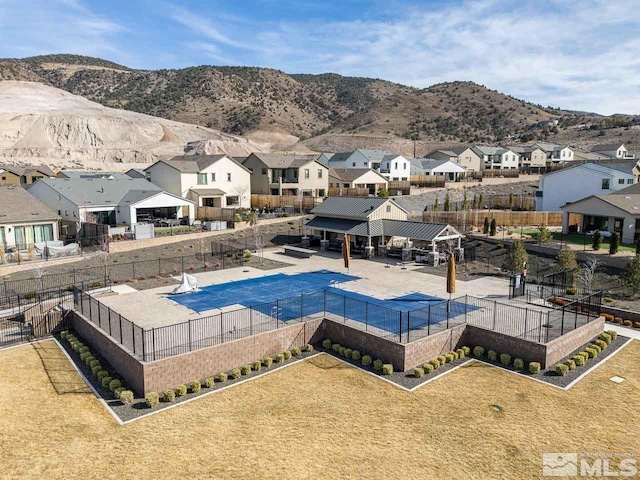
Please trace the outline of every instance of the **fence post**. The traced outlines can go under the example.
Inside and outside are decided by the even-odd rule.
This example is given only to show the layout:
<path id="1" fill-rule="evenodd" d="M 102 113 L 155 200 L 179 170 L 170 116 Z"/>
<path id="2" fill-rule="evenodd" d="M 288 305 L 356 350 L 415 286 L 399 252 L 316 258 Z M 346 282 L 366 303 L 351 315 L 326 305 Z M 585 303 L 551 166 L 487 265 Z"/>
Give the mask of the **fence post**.
<path id="1" fill-rule="evenodd" d="M 91 297 L 89 297 L 89 318 L 92 322 L 93 323 L 94 323 L 92 317 L 92 312 L 91 301 Z"/>
<path id="2" fill-rule="evenodd" d="M 132 333 L 133 352 L 135 357 L 136 350 L 135 335 L 135 326 L 132 321 L 131 323 Z"/>
<path id="3" fill-rule="evenodd" d="M 564 323 L 565 311 L 565 307 L 563 306 L 561 310 L 562 311 L 561 320 L 561 336 L 563 335 L 564 331 Z"/>
<path id="4" fill-rule="evenodd" d="M 407 314 L 407 343 L 411 342 L 410 341 L 410 329 L 411 331 L 410 324 L 410 311 L 408 311 Z"/>
<path id="5" fill-rule="evenodd" d="M 447 329 L 449 329 L 449 325 L 450 309 L 450 300 L 447 300 L 446 315 L 447 325 Z"/>
<path id="6" fill-rule="evenodd" d="M 496 327 L 496 323 L 497 307 L 497 301 L 494 301 L 494 308 L 493 325 L 493 329 L 495 332 Z"/>
<path id="7" fill-rule="evenodd" d="M 427 321 L 428 337 L 430 334 L 430 326 L 431 308 L 431 304 L 429 304 L 428 307 L 427 317 Z"/>
<path id="8" fill-rule="evenodd" d="M 343 323 L 346 323 L 346 296 L 343 296 Z"/>
<path id="9" fill-rule="evenodd" d="M 280 312 L 279 305 L 279 299 L 277 299 L 276 302 L 276 309 L 275 313 L 276 329 L 280 328 L 279 327 L 279 320 L 278 322 L 279 314 L 279 310 Z"/>
<path id="10" fill-rule="evenodd" d="M 368 331 L 368 306 L 369 302 L 365 302 L 365 331 Z"/>
<path id="11" fill-rule="evenodd" d="M 399 342 L 402 343 L 402 313 L 403 312 L 399 311 Z"/>
<path id="12" fill-rule="evenodd" d="M 142 331 L 142 357 L 144 361 L 147 361 L 146 352 L 146 338 L 145 332 L 146 332 L 143 328 Z"/>
<path id="13" fill-rule="evenodd" d="M 250 335 L 253 335 L 253 314 L 253 308 L 251 307 L 249 307 L 250 319 Z"/>
<path id="14" fill-rule="evenodd" d="M 108 309 L 108 315 L 109 331 L 109 335 L 112 336 L 111 316 L 111 311 L 109 307 Z"/>
<path id="15" fill-rule="evenodd" d="M 466 320 L 464 322 L 466 325 L 467 321 L 467 313 L 468 307 L 467 309 L 468 303 L 468 294 L 466 294 L 465 297 L 465 308 L 464 315 L 465 315 L 464 319 Z"/>
<path id="16" fill-rule="evenodd" d="M 189 351 L 192 351 L 192 343 L 191 324 L 191 320 L 189 317 L 188 322 L 188 335 L 189 347 Z"/>
<path id="17" fill-rule="evenodd" d="M 155 327 L 152 327 L 152 344 L 153 356 L 153 360 L 156 360 L 156 355 L 155 357 L 156 352 L 155 343 Z"/>
<path id="18" fill-rule="evenodd" d="M 300 302 L 301 304 L 300 315 L 301 313 L 300 317 L 301 321 L 304 317 L 303 302 L 303 300 L 304 294 L 301 294 L 300 297 Z"/>
<path id="19" fill-rule="evenodd" d="M 120 336 L 120 343 L 122 346 L 123 342 L 123 338 L 122 321 L 122 317 L 123 316 L 119 315 L 119 322 L 120 328 L 119 326 Z"/>
<path id="20" fill-rule="evenodd" d="M 525 313 L 524 330 L 525 339 L 526 341 L 527 327 L 528 309 L 529 308 L 525 308 Z"/>
<path id="21" fill-rule="evenodd" d="M 223 317 L 221 312 L 220 315 L 220 323 L 221 329 L 220 327 L 221 337 L 221 343 L 224 343 L 224 336 L 223 321 Z"/>

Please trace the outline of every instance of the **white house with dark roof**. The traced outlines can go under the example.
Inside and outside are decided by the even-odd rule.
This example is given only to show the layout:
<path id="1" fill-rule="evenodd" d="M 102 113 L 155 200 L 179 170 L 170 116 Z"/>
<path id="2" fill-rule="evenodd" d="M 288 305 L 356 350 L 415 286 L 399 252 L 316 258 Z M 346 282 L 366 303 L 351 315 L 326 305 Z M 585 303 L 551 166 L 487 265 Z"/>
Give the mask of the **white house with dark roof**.
<path id="1" fill-rule="evenodd" d="M 622 144 L 602 144 L 594 146 L 591 150 L 592 152 L 612 158 L 625 159 L 629 159 L 633 158 L 633 155 L 629 153 L 625 145 L 621 143 Z"/>
<path id="2" fill-rule="evenodd" d="M 634 161 L 621 161 L 619 162 L 609 162 L 587 163 L 573 166 L 554 171 L 540 178 L 539 187 L 536 193 L 536 210 L 543 211 L 559 211 L 563 205 L 579 200 L 592 195 L 608 195 L 636 183 L 637 179 L 634 171 L 636 167 Z"/>
<path id="3" fill-rule="evenodd" d="M 519 168 L 520 161 L 520 157 L 519 153 L 509 148 L 479 145 L 472 148 L 483 160 L 485 169 L 515 169 Z"/>
<path id="4" fill-rule="evenodd" d="M 329 187 L 342 189 L 353 188 L 367 188 L 370 195 L 377 195 L 381 189 L 388 189 L 388 180 L 377 171 L 367 168 L 357 169 L 359 168 L 329 168 Z"/>
<path id="5" fill-rule="evenodd" d="M 451 160 L 438 160 L 430 158 L 419 158 L 417 159 L 411 159 L 411 175 L 432 176 L 444 176 L 449 181 L 456 181 L 465 176 L 467 170 Z"/>
<path id="6" fill-rule="evenodd" d="M 440 160 L 448 160 L 462 167 L 468 171 L 480 171 L 484 169 L 485 165 L 482 156 L 475 150 L 471 147 L 465 146 L 458 146 L 446 149 L 435 150 L 426 155 L 426 158 Z"/>
<path id="7" fill-rule="evenodd" d="M 147 220 L 151 218 L 184 219 L 191 225 L 195 218 L 194 202 L 164 191 L 158 186 L 144 179 L 125 178 L 65 178 L 43 179 L 30 186 L 28 192 L 59 215 L 63 222 L 77 223 L 92 222 L 114 226 L 121 225 L 131 226 L 142 219 Z"/>
<path id="8" fill-rule="evenodd" d="M 409 180 L 410 172 L 410 161 L 403 156 L 380 150 L 358 149 L 350 152 L 343 152 L 332 155 L 328 162 L 329 167 L 334 168 L 370 168 L 385 176 L 388 180 L 397 181 L 405 181 Z"/>
<path id="9" fill-rule="evenodd" d="M 0 244 L 6 253 L 12 250 L 24 251 L 34 244 L 59 240 L 59 227 L 60 216 L 54 211 L 22 188 L 15 185 L 0 186 Z"/>
<path id="10" fill-rule="evenodd" d="M 199 207 L 205 206 L 214 207 L 235 207 L 250 208 L 251 192 L 251 171 L 227 155 L 187 155 L 173 158 L 169 160 L 161 160 L 146 168 L 145 172 L 148 180 L 165 191 L 192 201 Z"/>
<path id="11" fill-rule="evenodd" d="M 252 172 L 250 181 L 251 185 L 251 193 L 267 195 L 298 195 L 318 197 L 326 196 L 329 185 L 329 170 L 327 166 L 318 160 L 319 154 L 267 153 L 253 153 L 244 160 L 244 166 Z"/>
<path id="12" fill-rule="evenodd" d="M 566 145 L 562 145 L 550 143 L 542 142 L 537 143 L 532 146 L 538 148 L 544 151 L 547 155 L 547 163 L 554 164 L 558 164 L 573 161 L 574 159 L 574 152 L 572 148 Z"/>

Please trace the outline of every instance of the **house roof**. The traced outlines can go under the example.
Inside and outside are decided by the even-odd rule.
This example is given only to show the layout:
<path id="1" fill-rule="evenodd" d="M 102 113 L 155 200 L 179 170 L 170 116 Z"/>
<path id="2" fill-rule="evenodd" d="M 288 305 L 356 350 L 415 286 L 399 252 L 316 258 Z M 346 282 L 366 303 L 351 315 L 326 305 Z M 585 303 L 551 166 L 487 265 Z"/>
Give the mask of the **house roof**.
<path id="1" fill-rule="evenodd" d="M 318 154 L 303 154 L 281 153 L 258 153 L 254 152 L 252 155 L 259 159 L 269 168 L 276 168 L 280 169 L 289 168 L 297 168 L 310 162 L 316 161 L 319 156 Z"/>
<path id="2" fill-rule="evenodd" d="M 574 158 L 577 160 L 587 160 L 589 161 L 610 159 L 610 156 L 595 152 L 586 152 L 578 150 L 574 150 Z"/>
<path id="3" fill-rule="evenodd" d="M 543 142 L 539 142 L 535 144 L 531 147 L 537 147 L 547 152 L 559 151 L 567 147 L 566 145 L 562 145 Z"/>
<path id="4" fill-rule="evenodd" d="M 191 188 L 190 191 L 200 196 L 220 196 L 227 195 L 225 194 L 227 193 L 220 189 L 214 188 L 198 189 L 200 188 Z"/>
<path id="5" fill-rule="evenodd" d="M 592 152 L 611 151 L 615 151 L 619 149 L 617 148 L 624 147 L 624 144 L 620 143 L 622 144 L 602 144 L 593 146 L 591 150 Z"/>
<path id="6" fill-rule="evenodd" d="M 161 188 L 144 179 L 131 178 L 123 174 L 124 178 L 64 178 L 42 179 L 30 186 L 29 191 L 41 182 L 79 206 L 115 206 L 126 200 L 127 202 L 138 201 L 154 194 L 162 192 Z"/>
<path id="7" fill-rule="evenodd" d="M 388 180 L 376 171 L 368 168 L 329 168 L 329 176 L 340 180 L 347 183 L 351 183 L 366 174 L 371 172 L 378 176 L 385 184 Z"/>
<path id="8" fill-rule="evenodd" d="M 395 158 L 399 156 L 390 152 L 379 150 L 359 149 L 355 149 L 357 150 L 346 152 L 342 152 L 336 153 L 330 158 L 330 162 L 336 162 L 343 161 L 347 160 L 350 156 L 357 152 L 361 153 L 362 155 L 370 161 L 378 162 Z"/>
<path id="9" fill-rule="evenodd" d="M 466 170 L 450 160 L 444 160 L 428 159 L 421 158 L 417 159 L 410 159 L 412 166 L 416 167 L 416 170 L 421 170 L 427 172 L 431 171 L 438 167 L 448 164 L 455 168 L 452 169 L 462 173 Z"/>
<path id="10" fill-rule="evenodd" d="M 640 215 L 640 194 L 634 194 L 630 195 L 596 195 L 595 197 L 620 209 L 630 214 L 635 215 Z"/>
<path id="11" fill-rule="evenodd" d="M 57 174 L 57 178 L 80 179 L 97 179 L 118 178 L 123 179 L 134 178 L 122 172 L 112 172 L 92 171 L 70 170 L 62 170 Z"/>
<path id="12" fill-rule="evenodd" d="M 625 188 L 615 191 L 612 192 L 608 195 L 634 195 L 639 194 L 640 196 L 640 183 L 635 183 Z"/>
<path id="13" fill-rule="evenodd" d="M 146 178 L 146 175 L 143 169 L 138 169 L 132 168 L 125 172 L 125 175 L 129 176 L 133 178 Z"/>
<path id="14" fill-rule="evenodd" d="M 35 172 L 41 173 L 46 176 L 51 177 L 55 175 L 53 171 L 48 167 L 43 165 L 37 166 L 18 166 L 4 165 L 0 165 L 0 170 L 7 171 L 14 174 L 18 176 L 26 175 L 30 173 Z"/>
<path id="15" fill-rule="evenodd" d="M 498 154 L 503 152 L 504 150 L 502 147 L 488 146 L 479 145 L 474 147 L 473 148 L 481 152 L 481 155 L 493 155 Z"/>
<path id="16" fill-rule="evenodd" d="M 604 161 L 585 163 L 581 163 L 573 165 L 557 170 L 550 172 L 542 177 L 546 177 L 557 174 L 570 171 L 577 168 L 583 168 L 599 172 L 606 175 L 613 176 L 615 171 L 631 175 L 633 175 L 633 170 L 636 165 L 636 161 L 629 161 L 627 162 L 620 160 L 616 162 L 608 162 Z"/>
<path id="17" fill-rule="evenodd" d="M 389 198 L 367 197 L 329 197 L 310 212 L 318 216 L 337 217 L 350 217 L 365 220 L 377 209 L 388 202 L 392 203 L 402 210 L 408 213 L 405 209 Z"/>
<path id="18" fill-rule="evenodd" d="M 10 185 L 0 186 L 0 198 L 3 200 L 0 203 L 0 223 L 30 223 L 48 220 L 58 220 L 60 217 L 52 210 L 43 203 L 29 193 L 22 187 Z"/>
<path id="19" fill-rule="evenodd" d="M 218 155 L 190 155 L 173 157 L 171 160 L 161 160 L 155 163 L 162 162 L 172 167 L 182 173 L 198 173 L 220 160 L 224 158 L 228 158 L 231 161 L 236 163 L 247 171 L 249 171 L 246 167 L 236 161 L 235 159 L 224 154 Z M 153 167 L 154 164 L 149 167 L 146 170 Z"/>
<path id="20" fill-rule="evenodd" d="M 317 217 L 314 218 L 304 226 L 310 228 L 314 228 L 339 233 L 345 233 L 350 235 L 365 236 L 393 236 L 409 238 L 416 240 L 432 241 L 441 235 L 445 231 L 450 230 L 457 235 L 461 235 L 455 229 L 447 224 L 418 222 L 398 220 L 389 220 L 385 219 L 368 221 L 323 217 Z"/>
<path id="21" fill-rule="evenodd" d="M 469 149 L 472 149 L 472 147 L 466 146 L 458 146 L 450 149 L 448 149 L 457 155 L 463 154 L 462 153 Z"/>

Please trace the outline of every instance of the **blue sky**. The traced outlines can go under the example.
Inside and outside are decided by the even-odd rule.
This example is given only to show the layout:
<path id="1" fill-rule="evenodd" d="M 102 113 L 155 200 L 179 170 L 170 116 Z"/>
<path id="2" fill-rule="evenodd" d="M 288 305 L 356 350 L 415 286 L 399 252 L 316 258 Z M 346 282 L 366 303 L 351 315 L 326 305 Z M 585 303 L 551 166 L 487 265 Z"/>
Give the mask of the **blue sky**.
<path id="1" fill-rule="evenodd" d="M 105 58 L 137 69 L 177 68 L 195 65 L 244 65 L 276 68 L 291 73 L 318 73 L 327 72 L 381 78 L 422 88 L 443 81 L 470 80 L 532 102 L 609 114 L 619 112 L 640 113 L 640 0 L 463 0 L 385 1 L 343 0 L 339 2 L 312 0 L 194 0 L 181 2 L 169 0 L 0 0 L 0 57 L 20 57 L 50 53 L 74 53 Z"/>

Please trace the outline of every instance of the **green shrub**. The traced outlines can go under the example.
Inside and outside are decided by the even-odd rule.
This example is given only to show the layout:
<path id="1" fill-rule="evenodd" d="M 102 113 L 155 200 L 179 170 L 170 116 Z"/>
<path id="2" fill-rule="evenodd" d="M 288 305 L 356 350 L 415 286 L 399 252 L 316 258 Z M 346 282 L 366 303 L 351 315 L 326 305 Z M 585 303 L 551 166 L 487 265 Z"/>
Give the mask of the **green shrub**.
<path id="1" fill-rule="evenodd" d="M 292 355 L 291 351 L 287 350 L 285 350 L 282 354 L 285 360 L 290 359 Z"/>
<path id="2" fill-rule="evenodd" d="M 300 356 L 302 353 L 301 349 L 298 347 L 294 347 L 291 351 L 292 355 L 295 356 Z"/>
<path id="3" fill-rule="evenodd" d="M 514 368 L 518 370 L 520 370 L 524 369 L 524 362 L 522 359 L 518 358 L 516 358 L 513 363 Z"/>
<path id="4" fill-rule="evenodd" d="M 562 376 L 564 376 L 568 374 L 569 368 L 567 365 L 563 364 L 557 364 L 555 367 L 555 371 L 557 375 Z"/>
<path id="5" fill-rule="evenodd" d="M 93 356 L 91 354 L 91 352 L 87 351 L 80 353 L 80 359 L 84 364 L 85 362 L 87 357 Z"/>
<path id="6" fill-rule="evenodd" d="M 473 350 L 473 352 L 474 356 L 478 357 L 482 357 L 484 354 L 484 348 L 480 346 L 475 346 Z"/>
<path id="7" fill-rule="evenodd" d="M 132 391 L 130 390 L 125 390 L 120 393 L 120 398 L 119 396 L 120 401 L 124 404 L 128 404 L 132 403 L 134 399 L 134 395 Z"/>
<path id="8" fill-rule="evenodd" d="M 145 397 L 145 403 L 146 403 L 148 407 L 152 408 L 156 407 L 159 403 L 159 397 L 157 393 L 155 392 L 149 392 Z"/>
<path id="9" fill-rule="evenodd" d="M 567 287 L 565 291 L 566 294 L 569 295 L 574 295 L 578 292 L 577 291 L 576 287 Z"/>
<path id="10" fill-rule="evenodd" d="M 577 354 L 583 356 L 587 361 L 590 358 L 592 358 L 586 350 L 580 352 Z"/>
<path id="11" fill-rule="evenodd" d="M 102 379 L 109 376 L 109 372 L 105 370 L 102 370 L 98 372 L 97 377 L 101 382 L 102 380 Z"/>
<path id="12" fill-rule="evenodd" d="M 541 366 L 539 362 L 530 362 L 528 368 L 530 373 L 532 374 L 536 374 L 540 373 L 541 369 Z"/>
<path id="13" fill-rule="evenodd" d="M 205 379 L 205 387 L 208 388 L 213 388 L 214 386 L 215 381 L 213 377 L 209 377 Z"/>
<path id="14" fill-rule="evenodd" d="M 581 355 L 576 355 L 572 358 L 577 367 L 578 366 L 582 366 L 585 365 L 586 361 L 584 357 Z"/>
<path id="15" fill-rule="evenodd" d="M 347 350 L 346 347 L 341 346 L 338 351 L 338 354 L 341 356 L 345 356 L 345 351 Z"/>
<path id="16" fill-rule="evenodd" d="M 99 372 L 103 371 L 102 370 L 102 366 L 98 364 L 98 365 L 95 366 L 91 368 L 91 370 L 94 376 L 97 376 Z"/>
<path id="17" fill-rule="evenodd" d="M 240 377 L 241 375 L 241 370 L 237 368 L 231 371 L 231 377 L 234 379 L 236 379 Z"/>
<path id="18" fill-rule="evenodd" d="M 603 340 L 599 339 L 597 340 L 593 343 L 601 348 L 601 350 L 605 349 L 608 345 L 608 343 Z"/>
<path id="19" fill-rule="evenodd" d="M 120 398 L 120 394 L 124 391 L 126 391 L 126 388 L 121 386 L 121 387 L 116 388 L 113 392 L 115 398 L 118 399 Z"/>
<path id="20" fill-rule="evenodd" d="M 391 364 L 384 364 L 382 367 L 382 371 L 383 375 L 391 375 L 393 372 L 393 365 Z"/>
<path id="21" fill-rule="evenodd" d="M 418 367 L 413 369 L 413 376 L 416 378 L 421 378 L 424 374 L 425 372 L 423 368 Z"/>
<path id="22" fill-rule="evenodd" d="M 570 371 L 576 369 L 576 364 L 574 360 L 570 359 L 566 361 L 565 360 L 565 365 L 567 366 Z"/>
<path id="23" fill-rule="evenodd" d="M 112 377 L 106 376 L 108 377 L 103 377 L 101 380 L 101 385 L 106 388 L 108 388 L 110 383 L 113 379 Z"/>
<path id="24" fill-rule="evenodd" d="M 201 383 L 199 380 L 195 380 L 190 383 L 190 389 L 192 393 L 197 393 L 201 391 L 201 387 L 202 387 Z"/>
<path id="25" fill-rule="evenodd" d="M 445 363 L 450 363 L 454 360 L 454 356 L 450 353 L 448 353 L 444 356 L 445 358 Z"/>
<path id="26" fill-rule="evenodd" d="M 593 344 L 588 347 L 589 348 L 594 349 L 599 354 L 601 351 L 602 350 L 601 347 L 595 344 Z"/>
<path id="27" fill-rule="evenodd" d="M 327 349 L 331 349 L 332 348 L 332 344 L 330 339 L 324 339 L 322 343 L 323 348 Z"/>
<path id="28" fill-rule="evenodd" d="M 285 357 L 283 353 L 278 353 L 280 354 L 276 354 L 274 358 L 274 362 L 279 363 L 283 362 L 285 359 Z"/>
<path id="29" fill-rule="evenodd" d="M 612 340 L 612 336 L 607 333 L 601 333 L 598 338 L 608 344 L 610 344 Z"/>
<path id="30" fill-rule="evenodd" d="M 447 361 L 446 357 L 444 356 L 440 356 L 436 359 L 439 361 L 440 365 L 444 365 Z"/>
<path id="31" fill-rule="evenodd" d="M 424 365 L 422 367 L 425 374 L 428 374 L 432 372 L 435 368 L 433 364 L 428 363 Z"/>
<path id="32" fill-rule="evenodd" d="M 315 349 L 314 348 L 311 344 L 307 344 L 304 348 L 306 352 L 311 352 Z"/>
<path id="33" fill-rule="evenodd" d="M 470 347 L 466 346 L 462 346 L 464 347 L 461 347 L 465 355 L 465 356 L 469 356 L 471 354 L 471 350 Z"/>
<path id="34" fill-rule="evenodd" d="M 244 375 L 249 375 L 251 372 L 251 365 L 246 365 L 242 367 L 241 368 L 241 374 Z"/>
<path id="35" fill-rule="evenodd" d="M 364 366 L 368 366 L 372 364 L 372 359 L 370 355 L 364 355 L 361 360 L 362 365 Z"/>
<path id="36" fill-rule="evenodd" d="M 348 358 L 351 358 L 353 350 L 349 348 L 346 348 L 344 351 L 344 356 Z"/>
<path id="37" fill-rule="evenodd" d="M 108 386 L 109 390 L 113 392 L 114 391 L 122 385 L 120 380 L 119 379 L 115 379 L 111 381 Z"/>
<path id="38" fill-rule="evenodd" d="M 174 390 L 170 389 L 164 392 L 162 397 L 162 401 L 165 402 L 172 402 L 175 400 L 176 394 Z"/>
<path id="39" fill-rule="evenodd" d="M 587 347 L 585 350 L 590 358 L 596 358 L 598 355 L 598 353 L 596 349 L 591 347 Z"/>
<path id="40" fill-rule="evenodd" d="M 356 350 L 353 350 L 351 356 L 352 359 L 356 361 L 360 360 L 361 359 L 361 355 L 360 351 Z"/>
<path id="41" fill-rule="evenodd" d="M 268 368 L 272 365 L 273 361 L 274 360 L 270 357 L 265 357 L 262 361 L 263 365 Z"/>
<path id="42" fill-rule="evenodd" d="M 373 367 L 375 371 L 381 371 L 383 367 L 383 361 L 379 359 L 376 359 L 373 363 Z"/>
<path id="43" fill-rule="evenodd" d="M 466 355 L 463 349 L 461 348 L 459 349 L 457 349 L 456 352 L 458 356 L 458 358 L 464 358 Z"/>
<path id="44" fill-rule="evenodd" d="M 611 330 L 604 332 L 610 336 L 612 341 L 614 341 L 616 340 L 618 335 L 616 331 L 612 330 Z"/>
<path id="45" fill-rule="evenodd" d="M 497 352 L 493 351 L 494 350 L 489 350 L 487 354 L 488 359 L 492 361 L 496 361 L 498 356 Z"/>
<path id="46" fill-rule="evenodd" d="M 100 361 L 96 359 L 94 359 L 89 363 L 89 367 L 93 369 L 93 368 L 97 366 L 101 366 Z"/>
<path id="47" fill-rule="evenodd" d="M 603 296 L 603 301 L 609 303 L 613 302 L 613 298 L 606 296 L 604 298 Z"/>
<path id="48" fill-rule="evenodd" d="M 260 361 L 254 361 L 251 366 L 252 370 L 256 371 L 260 371 L 262 365 Z"/>
<path id="49" fill-rule="evenodd" d="M 187 391 L 187 389 L 186 385 L 180 385 L 175 388 L 175 393 L 177 397 L 180 397 L 186 395 Z"/>
<path id="50" fill-rule="evenodd" d="M 511 356 L 508 354 L 504 353 L 500 355 L 500 361 L 503 365 L 508 366 L 512 365 L 511 364 Z"/>
<path id="51" fill-rule="evenodd" d="M 455 351 L 453 351 L 449 353 L 453 356 L 454 361 L 459 359 L 459 354 Z"/>
<path id="52" fill-rule="evenodd" d="M 91 354 L 87 356 L 86 356 L 84 360 L 84 363 L 88 366 L 92 365 L 91 364 L 91 362 L 96 361 L 96 358 Z"/>
<path id="53" fill-rule="evenodd" d="M 332 351 L 336 353 L 339 353 L 340 348 L 342 348 L 340 344 L 332 344 Z"/>
<path id="54" fill-rule="evenodd" d="M 227 374 L 223 372 L 223 373 L 218 374 L 217 378 L 215 379 L 219 382 L 225 382 L 228 378 Z"/>
<path id="55" fill-rule="evenodd" d="M 82 354 L 90 352 L 89 348 L 85 346 L 83 346 L 78 349 L 78 353 L 82 355 Z"/>
<path id="56" fill-rule="evenodd" d="M 65 330 L 60 333 L 60 336 L 63 341 L 64 340 L 66 339 L 69 333 L 67 330 Z"/>

